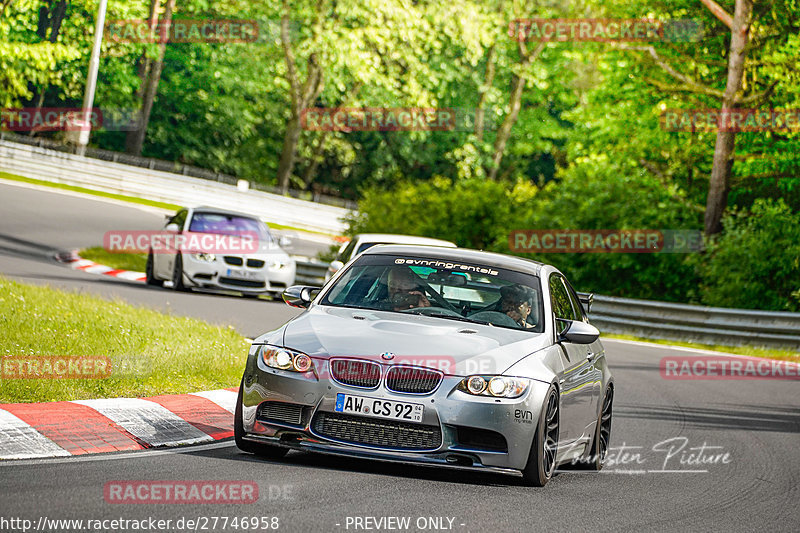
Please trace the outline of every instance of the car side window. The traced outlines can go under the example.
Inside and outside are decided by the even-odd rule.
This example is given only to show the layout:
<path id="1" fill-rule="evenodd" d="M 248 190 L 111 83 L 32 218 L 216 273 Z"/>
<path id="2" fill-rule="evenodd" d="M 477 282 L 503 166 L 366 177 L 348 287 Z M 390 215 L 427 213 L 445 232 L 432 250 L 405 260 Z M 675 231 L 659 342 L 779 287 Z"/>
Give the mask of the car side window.
<path id="1" fill-rule="evenodd" d="M 584 309 L 578 298 L 576 293 L 574 289 L 571 285 L 566 279 L 562 278 L 562 280 L 566 286 L 567 290 L 573 309 L 575 310 L 576 320 L 582 321 L 586 321 L 586 314 L 584 313 Z"/>
<path id="2" fill-rule="evenodd" d="M 574 310 L 572 306 L 568 292 L 560 276 L 552 274 L 549 279 L 550 294 L 552 307 L 555 318 L 567 320 L 576 320 L 577 318 Z M 556 321 L 556 329 L 559 334 L 567 327 L 562 323 Z"/>

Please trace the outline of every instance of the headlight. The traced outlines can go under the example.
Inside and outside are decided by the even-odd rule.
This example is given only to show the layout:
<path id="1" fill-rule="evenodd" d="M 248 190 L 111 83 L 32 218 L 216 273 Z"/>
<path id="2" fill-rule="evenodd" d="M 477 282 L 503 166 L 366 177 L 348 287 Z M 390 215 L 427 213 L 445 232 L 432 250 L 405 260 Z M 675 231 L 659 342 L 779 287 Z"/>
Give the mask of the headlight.
<path id="1" fill-rule="evenodd" d="M 501 376 L 485 376 L 473 375 L 462 380 L 458 387 L 462 391 L 475 395 L 508 398 L 515 398 L 524 394 L 529 385 L 529 380 L 521 378 Z"/>
<path id="2" fill-rule="evenodd" d="M 486 382 L 484 378 L 480 376 L 472 376 L 466 380 L 466 387 L 469 392 L 476 395 L 481 394 L 486 388 Z"/>
<path id="3" fill-rule="evenodd" d="M 216 257 L 214 254 L 206 253 L 201 253 L 203 252 L 199 253 L 196 253 L 192 254 L 192 257 L 197 260 L 211 262 L 215 261 Z"/>
<path id="4" fill-rule="evenodd" d="M 314 367 L 311 358 L 307 355 L 300 352 L 278 347 L 266 345 L 262 347 L 261 356 L 264 363 L 269 367 L 303 373 L 310 371 Z"/>

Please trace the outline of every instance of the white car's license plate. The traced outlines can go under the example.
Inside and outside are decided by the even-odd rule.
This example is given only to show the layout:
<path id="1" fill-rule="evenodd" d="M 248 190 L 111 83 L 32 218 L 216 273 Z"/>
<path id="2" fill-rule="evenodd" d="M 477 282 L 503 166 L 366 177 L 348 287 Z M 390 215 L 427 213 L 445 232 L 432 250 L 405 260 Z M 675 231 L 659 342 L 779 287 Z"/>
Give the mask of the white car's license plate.
<path id="1" fill-rule="evenodd" d="M 424 406 L 420 404 L 402 402 L 357 396 L 341 393 L 337 393 L 335 411 L 348 414 L 353 414 L 421 423 L 423 414 Z"/>
<path id="2" fill-rule="evenodd" d="M 231 269 L 227 269 L 227 276 L 233 278 L 249 280 L 257 279 L 258 273 L 256 272 L 252 272 L 244 270 Z"/>

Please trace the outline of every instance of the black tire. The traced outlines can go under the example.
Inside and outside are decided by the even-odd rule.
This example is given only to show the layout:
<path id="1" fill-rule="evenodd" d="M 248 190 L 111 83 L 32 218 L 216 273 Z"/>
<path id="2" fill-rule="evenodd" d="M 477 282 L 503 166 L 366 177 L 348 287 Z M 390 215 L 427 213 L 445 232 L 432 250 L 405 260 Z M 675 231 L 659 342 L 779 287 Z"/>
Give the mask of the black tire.
<path id="1" fill-rule="evenodd" d="M 148 285 L 162 287 L 164 282 L 165 281 L 155 278 L 153 271 L 154 267 L 153 265 L 154 259 L 152 251 L 149 251 L 147 258 L 145 271 L 146 279 L 146 284 Z"/>
<path id="2" fill-rule="evenodd" d="M 604 465 L 609 447 L 611 428 L 613 405 L 613 398 L 614 392 L 613 387 L 609 386 L 604 394 L 598 419 L 594 438 L 588 457 L 580 463 L 585 470 L 600 471 Z"/>
<path id="3" fill-rule="evenodd" d="M 544 487 L 555 473 L 560 419 L 559 398 L 556 388 L 551 386 L 545 398 L 538 421 L 527 463 L 523 472 L 523 481 L 528 485 L 538 487 Z"/>
<path id="4" fill-rule="evenodd" d="M 187 291 L 188 289 L 185 285 L 183 279 L 182 259 L 182 255 L 179 251 L 176 255 L 174 265 L 172 279 L 172 286 L 173 290 L 180 291 Z"/>
<path id="5" fill-rule="evenodd" d="M 251 442 L 244 440 L 244 436 L 242 406 L 244 382 L 241 381 L 234 416 L 234 440 L 237 447 L 244 452 L 251 453 L 266 458 L 276 460 L 285 456 L 290 451 L 286 448 Z"/>

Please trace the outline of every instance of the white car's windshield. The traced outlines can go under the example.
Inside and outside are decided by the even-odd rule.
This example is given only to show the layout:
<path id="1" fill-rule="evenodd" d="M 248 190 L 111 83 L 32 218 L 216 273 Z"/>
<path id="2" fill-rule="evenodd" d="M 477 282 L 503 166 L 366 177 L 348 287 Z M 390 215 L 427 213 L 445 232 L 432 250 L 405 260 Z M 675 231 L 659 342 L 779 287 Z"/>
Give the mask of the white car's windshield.
<path id="1" fill-rule="evenodd" d="M 258 220 L 252 218 L 240 216 L 205 212 L 198 212 L 193 214 L 188 231 L 203 233 L 229 235 L 241 235 L 247 233 L 257 235 L 260 242 L 270 243 L 272 239 L 268 229 L 265 224 Z"/>
<path id="2" fill-rule="evenodd" d="M 538 332 L 543 332 L 543 313 L 539 277 L 491 266 L 441 259 L 386 255 L 362 256 L 335 282 L 322 301 L 322 305 L 329 305 L 422 315 Z"/>

